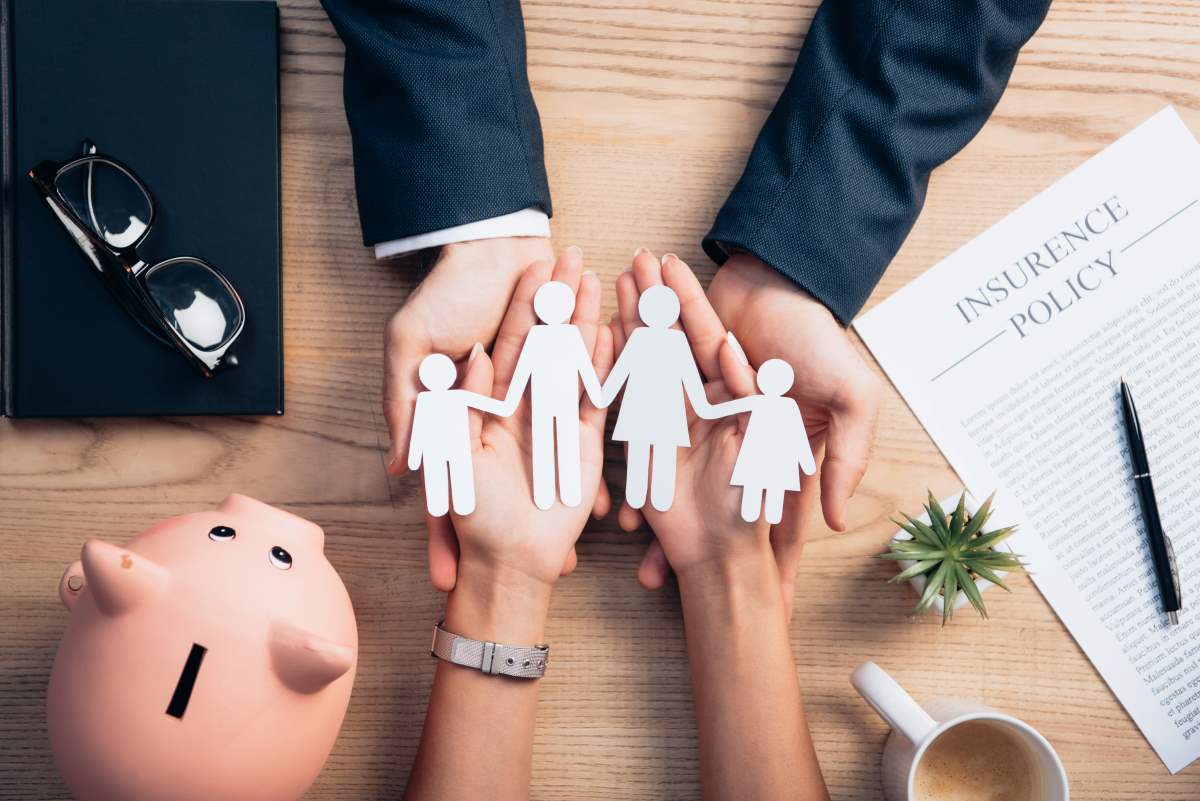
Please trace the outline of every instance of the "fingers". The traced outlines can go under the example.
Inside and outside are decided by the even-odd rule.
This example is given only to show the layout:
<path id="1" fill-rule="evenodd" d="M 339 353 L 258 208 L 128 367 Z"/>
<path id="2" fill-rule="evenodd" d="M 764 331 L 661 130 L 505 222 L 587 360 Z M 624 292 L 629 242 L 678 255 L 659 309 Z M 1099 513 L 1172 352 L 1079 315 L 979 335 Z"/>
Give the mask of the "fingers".
<path id="1" fill-rule="evenodd" d="M 602 288 L 600 280 L 596 274 L 590 271 L 586 271 L 579 277 L 575 309 L 572 322 L 579 330 L 589 353 L 594 353 L 597 331 L 599 326 L 602 297 Z"/>
<path id="2" fill-rule="evenodd" d="M 635 252 L 631 271 L 635 280 L 637 289 L 639 294 L 652 286 L 663 284 L 662 271 L 662 263 L 654 254 L 644 248 L 640 248 Z"/>
<path id="3" fill-rule="evenodd" d="M 720 378 L 734 397 L 741 397 L 757 394 L 756 375 L 732 332 L 729 332 L 722 340 L 719 352 L 719 360 Z"/>
<path id="4" fill-rule="evenodd" d="M 557 281 L 568 285 L 575 294 L 579 292 L 580 280 L 583 269 L 583 252 L 581 248 L 573 245 L 564 250 L 557 258 L 550 280 Z"/>
<path id="5" fill-rule="evenodd" d="M 612 506 L 611 494 L 602 473 L 596 498 L 593 505 L 592 514 L 594 519 L 600 520 L 607 516 L 611 510 Z"/>
<path id="6" fill-rule="evenodd" d="M 415 332 L 406 329 L 403 317 L 398 313 L 390 321 L 385 333 L 385 371 L 383 395 L 384 415 L 389 432 L 390 444 L 387 462 L 387 473 L 397 476 L 405 471 L 416 398 L 421 389 L 417 376 L 419 363 L 429 352 L 427 340 Z"/>
<path id="7" fill-rule="evenodd" d="M 581 412 L 581 423 L 594 431 L 599 440 L 599 457 L 601 465 L 597 495 L 593 505 L 592 514 L 595 519 L 603 519 L 611 510 L 612 505 L 611 496 L 603 476 L 603 457 L 605 422 L 608 408 L 598 409 L 591 403 L 590 398 L 584 397 L 584 407 Z M 593 351 L 593 365 L 601 385 L 611 369 L 614 360 L 613 331 L 609 326 L 598 326 L 595 336 L 595 345 Z"/>
<path id="8" fill-rule="evenodd" d="M 648 547 L 638 567 L 637 576 L 639 583 L 648 590 L 657 590 L 664 585 L 670 572 L 670 567 L 664 552 L 658 540 L 654 538 Z"/>
<path id="9" fill-rule="evenodd" d="M 610 319 L 609 328 L 613 338 L 614 357 L 618 357 L 623 349 L 626 341 L 626 334 L 618 313 L 614 313 Z"/>
<path id="10" fill-rule="evenodd" d="M 560 575 L 565 577 L 572 573 L 577 566 L 578 560 L 576 548 L 573 545 L 567 556 L 563 566 L 560 572 Z"/>
<path id="11" fill-rule="evenodd" d="M 492 395 L 493 375 L 492 364 L 481 343 L 475 343 L 468 358 L 460 388 L 488 397 Z M 481 446 L 481 437 L 483 422 L 483 412 L 473 408 L 469 411 L 471 444 L 472 451 L 478 451 Z"/>
<path id="12" fill-rule="evenodd" d="M 426 522 L 428 533 L 428 550 L 429 570 L 431 582 L 435 588 L 443 592 L 451 592 L 456 584 L 459 549 L 456 537 L 449 517 L 434 517 L 426 515 Z"/>
<path id="13" fill-rule="evenodd" d="M 790 608 L 795 581 L 804 548 L 806 527 L 812 519 L 819 496 L 817 492 L 817 478 L 803 475 L 800 492 L 789 492 L 785 495 L 782 521 L 771 528 L 770 541 L 784 593 L 785 604 Z"/>
<path id="14" fill-rule="evenodd" d="M 847 507 L 849 499 L 857 488 L 866 470 L 879 407 L 879 389 L 875 377 L 864 370 L 863 376 L 840 393 L 832 408 L 825 446 L 825 458 L 820 468 L 822 504 L 826 521 L 831 528 L 839 532 L 847 529 Z"/>
<path id="15" fill-rule="evenodd" d="M 602 385 L 612 367 L 614 359 L 613 332 L 610 327 L 599 327 L 596 332 L 593 356 L 593 367 Z M 601 449 L 603 446 L 603 438 L 607 408 L 597 408 L 592 404 L 591 399 L 585 396 L 583 408 L 580 414 L 581 421 L 584 425 L 589 426 L 601 437 Z"/>
<path id="16" fill-rule="evenodd" d="M 712 307 L 700 282 L 688 265 L 672 253 L 664 257 L 661 269 L 662 281 L 675 292 L 680 301 L 680 320 L 700 369 L 706 380 L 713 380 L 719 376 L 719 354 L 725 339 L 726 329 Z"/>
<path id="17" fill-rule="evenodd" d="M 618 525 L 623 531 L 631 533 L 639 529 L 643 522 L 643 517 L 640 511 L 632 507 L 627 503 L 623 503 L 621 508 L 618 513 Z"/>
<path id="18" fill-rule="evenodd" d="M 639 293 L 636 280 L 631 269 L 627 270 L 618 277 L 615 288 L 616 292 L 618 309 L 617 314 L 620 323 L 623 343 L 641 323 L 638 310 Z"/>
<path id="19" fill-rule="evenodd" d="M 522 275 L 515 288 L 511 302 L 498 331 L 492 353 L 495 383 L 506 388 L 510 382 L 527 335 L 530 328 L 537 323 L 533 305 L 533 298 L 538 288 L 551 279 L 553 267 L 549 262 L 539 261 L 531 264 Z"/>

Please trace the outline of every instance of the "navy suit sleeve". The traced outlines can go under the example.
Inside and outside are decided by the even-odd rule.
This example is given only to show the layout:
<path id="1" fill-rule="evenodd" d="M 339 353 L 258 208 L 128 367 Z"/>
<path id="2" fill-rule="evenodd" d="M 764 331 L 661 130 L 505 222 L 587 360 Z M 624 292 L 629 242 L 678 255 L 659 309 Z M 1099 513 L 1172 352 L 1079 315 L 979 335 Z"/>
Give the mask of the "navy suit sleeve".
<path id="1" fill-rule="evenodd" d="M 732 250 L 748 250 L 816 297 L 846 325 L 858 312 L 911 229 L 923 204 L 930 172 L 964 147 L 983 125 L 1004 91 L 1021 46 L 1030 38 L 1045 16 L 1050 0 L 825 0 L 816 14 L 787 85 L 761 131 L 745 170 L 704 241 L 705 251 L 721 264 Z"/>
<path id="2" fill-rule="evenodd" d="M 352 136 L 356 190 L 364 240 L 368 245 L 490 218 L 536 206 L 551 214 L 539 118 L 526 75 L 524 27 L 519 0 L 321 0 L 345 46 L 344 101 Z"/>

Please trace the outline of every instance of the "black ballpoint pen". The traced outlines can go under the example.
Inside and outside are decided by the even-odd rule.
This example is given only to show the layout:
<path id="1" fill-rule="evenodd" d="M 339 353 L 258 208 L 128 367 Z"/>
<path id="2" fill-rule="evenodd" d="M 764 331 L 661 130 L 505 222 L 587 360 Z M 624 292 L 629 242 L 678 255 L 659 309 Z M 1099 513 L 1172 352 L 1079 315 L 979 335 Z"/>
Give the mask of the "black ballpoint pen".
<path id="1" fill-rule="evenodd" d="M 1138 416 L 1128 384 L 1122 376 L 1121 383 L 1122 408 L 1133 470 L 1133 479 L 1137 489 L 1164 609 L 1172 626 L 1178 624 L 1178 612 L 1181 608 L 1181 590 L 1173 548 L 1170 540 L 1163 530 Z"/>

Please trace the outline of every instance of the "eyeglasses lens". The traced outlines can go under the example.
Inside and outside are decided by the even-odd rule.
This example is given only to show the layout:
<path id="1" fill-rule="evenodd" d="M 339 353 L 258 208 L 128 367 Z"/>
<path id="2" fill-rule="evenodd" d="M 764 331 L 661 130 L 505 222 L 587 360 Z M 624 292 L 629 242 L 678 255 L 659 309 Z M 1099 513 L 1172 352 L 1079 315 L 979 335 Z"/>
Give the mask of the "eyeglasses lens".
<path id="1" fill-rule="evenodd" d="M 208 351 L 223 347 L 238 330 L 244 320 L 241 308 L 226 283 L 205 264 L 186 258 L 168 260 L 153 267 L 145 274 L 145 287 L 171 326 L 186 340 L 198 349 Z"/>
<path id="2" fill-rule="evenodd" d="M 145 233 L 151 218 L 151 201 L 139 184 L 123 170 L 103 160 L 88 160 L 61 172 L 57 178 L 55 186 L 60 198 L 70 207 L 77 217 L 108 243 L 116 248 L 134 245 Z"/>

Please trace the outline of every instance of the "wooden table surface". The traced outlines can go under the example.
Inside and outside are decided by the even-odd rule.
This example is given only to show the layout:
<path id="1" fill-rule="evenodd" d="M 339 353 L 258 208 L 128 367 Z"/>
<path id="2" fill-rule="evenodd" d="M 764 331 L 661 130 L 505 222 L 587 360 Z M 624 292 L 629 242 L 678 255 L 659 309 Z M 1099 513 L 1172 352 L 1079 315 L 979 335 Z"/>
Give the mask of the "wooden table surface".
<path id="1" fill-rule="evenodd" d="M 276 418 L 0 421 L 0 799 L 66 799 L 45 739 L 44 698 L 50 666 L 67 616 L 56 598 L 56 582 L 87 536 L 122 542 L 159 518 L 214 504 L 232 490 L 246 493 L 309 517 L 327 529 L 329 556 L 345 577 L 358 612 L 362 647 L 358 679 L 341 738 L 308 799 L 396 799 L 402 790 L 415 752 L 434 665 L 427 654 L 430 628 L 444 601 L 427 583 L 419 490 L 412 477 L 388 480 L 382 466 L 388 437 L 380 414 L 381 330 L 413 285 L 411 268 L 374 261 L 361 244 L 353 192 L 350 143 L 341 103 L 342 47 L 316 0 L 282 1 L 286 415 Z M 605 308 L 614 306 L 612 282 L 637 245 L 677 252 L 709 277 L 713 269 L 697 244 L 740 171 L 755 134 L 791 70 L 816 0 L 525 0 L 530 74 L 542 117 L 555 206 L 556 244 L 578 244 L 605 281 Z M 892 568 L 872 559 L 892 532 L 889 514 L 917 510 L 926 488 L 949 495 L 960 483 L 889 384 L 872 464 L 851 509 L 852 529 L 838 537 L 814 524 L 798 582 L 792 640 L 818 752 L 834 799 L 877 799 L 885 727 L 848 684 L 851 669 L 868 658 L 885 666 L 920 699 L 943 695 L 972 698 L 1025 719 L 1046 733 L 1065 761 L 1075 799 L 1200 799 L 1200 763 L 1172 778 L 1035 588 L 1022 578 L 1011 595 L 991 593 L 988 623 L 964 613 L 948 627 L 906 616 L 913 600 L 907 587 L 886 584 Z M 876 303 L 1160 108 L 1172 102 L 1195 132 L 1200 130 L 1200 7 L 1187 1 L 1060 0 L 1021 57 L 998 110 L 971 145 L 935 175 L 920 221 L 872 298 Z M 633 576 L 648 533 L 625 535 L 611 518 L 589 528 L 579 549 L 580 567 L 556 592 L 547 633 L 558 657 L 542 686 L 532 795 L 539 799 L 686 799 L 698 797 L 696 742 L 677 592 L 643 592 Z M 621 466 L 612 463 L 609 478 L 619 494 Z"/>

